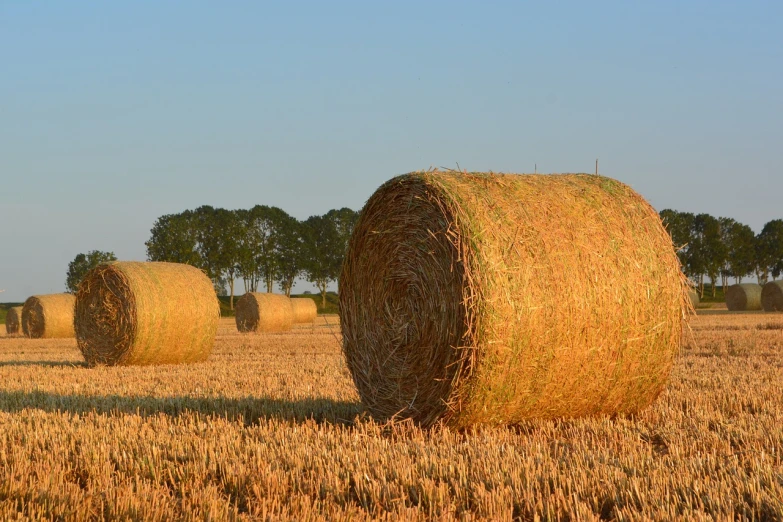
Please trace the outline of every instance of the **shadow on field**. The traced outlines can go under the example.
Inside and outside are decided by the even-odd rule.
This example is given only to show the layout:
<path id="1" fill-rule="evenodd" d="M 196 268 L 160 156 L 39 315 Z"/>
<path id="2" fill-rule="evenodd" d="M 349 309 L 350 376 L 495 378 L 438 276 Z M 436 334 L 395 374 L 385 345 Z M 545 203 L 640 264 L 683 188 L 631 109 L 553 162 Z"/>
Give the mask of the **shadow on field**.
<path id="1" fill-rule="evenodd" d="M 20 361 L 0 361 L 0 367 L 15 366 L 33 366 L 56 367 L 88 367 L 87 363 L 83 361 L 49 361 L 45 360 L 41 361 L 22 360 Z"/>
<path id="2" fill-rule="evenodd" d="M 94 413 L 111 415 L 134 414 L 149 416 L 161 414 L 171 416 L 197 414 L 222 418 L 232 421 L 241 420 L 247 426 L 264 419 L 300 423 L 311 420 L 317 423 L 352 424 L 354 418 L 362 412 L 361 403 L 319 398 L 304 399 L 293 401 L 260 397 L 233 398 L 211 397 L 184 397 L 63 395 L 36 391 L 29 392 L 0 390 L 0 411 L 14 413 L 27 409 L 78 414 Z"/>

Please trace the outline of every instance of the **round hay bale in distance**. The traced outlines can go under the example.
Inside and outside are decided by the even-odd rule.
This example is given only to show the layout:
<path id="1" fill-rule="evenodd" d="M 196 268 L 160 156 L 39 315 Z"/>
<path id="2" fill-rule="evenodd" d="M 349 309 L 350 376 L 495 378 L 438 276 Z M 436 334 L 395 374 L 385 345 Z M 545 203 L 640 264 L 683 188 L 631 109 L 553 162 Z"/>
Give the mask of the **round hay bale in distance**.
<path id="1" fill-rule="evenodd" d="M 762 310 L 762 305 L 761 298 L 762 288 L 759 284 L 753 283 L 743 283 L 729 286 L 726 290 L 725 295 L 725 301 L 729 311 L 747 311 Z"/>
<path id="2" fill-rule="evenodd" d="M 219 305 L 211 280 L 200 270 L 185 264 L 158 262 L 114 262 L 97 266 L 87 274 L 79 286 L 76 299 L 75 326 L 78 346 L 89 365 L 143 365 L 189 363 L 207 360 L 212 348 L 220 316 Z"/>
<path id="3" fill-rule="evenodd" d="M 294 323 L 311 323 L 317 318 L 317 305 L 311 298 L 291 298 L 290 300 L 293 311 L 293 315 Z"/>
<path id="4" fill-rule="evenodd" d="M 690 300 L 691 304 L 694 308 L 700 303 L 700 299 L 699 294 L 696 290 L 692 288 L 688 288 L 688 296 Z"/>
<path id="5" fill-rule="evenodd" d="M 654 209 L 627 185 L 596 175 L 504 175 L 429 171 L 399 176 L 382 185 L 368 200 L 351 237 L 339 281 L 341 320 L 346 361 L 365 407 L 379 420 L 409 418 L 424 426 L 440 422 L 453 427 L 514 424 L 530 418 L 553 418 L 636 412 L 649 405 L 663 389 L 680 346 L 683 320 L 689 308 L 686 283 L 670 238 Z"/>
<path id="6" fill-rule="evenodd" d="M 765 284 L 762 289 L 761 300 L 763 309 L 766 311 L 783 311 L 783 280 L 778 281 L 772 281 Z"/>
<path id="7" fill-rule="evenodd" d="M 8 309 L 6 315 L 5 321 L 6 331 L 8 335 L 18 334 L 22 333 L 22 313 L 23 307 L 19 306 L 17 307 L 13 307 Z"/>
<path id="8" fill-rule="evenodd" d="M 278 332 L 290 330 L 294 321 L 294 314 L 290 299 L 284 295 L 268 293 L 246 293 L 237 302 L 235 306 L 235 318 L 237 327 L 240 332 Z"/>
<path id="9" fill-rule="evenodd" d="M 31 338 L 74 338 L 74 308 L 75 298 L 73 294 L 58 294 L 35 295 L 28 298 L 23 305 L 22 314 L 22 328 L 25 336 Z"/>

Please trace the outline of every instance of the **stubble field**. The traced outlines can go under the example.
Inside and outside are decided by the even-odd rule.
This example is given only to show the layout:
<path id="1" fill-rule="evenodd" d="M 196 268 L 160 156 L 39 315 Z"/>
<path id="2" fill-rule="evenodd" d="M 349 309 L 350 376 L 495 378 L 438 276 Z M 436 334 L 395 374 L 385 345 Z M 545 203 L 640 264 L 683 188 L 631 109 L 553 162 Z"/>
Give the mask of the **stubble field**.
<path id="1" fill-rule="evenodd" d="M 707 311 L 692 320 L 692 333 L 675 367 L 669 387 L 651 408 L 634 418 L 606 418 L 527 423 L 513 428 L 485 428 L 459 434 L 442 428 L 424 431 L 410 425 L 380 426 L 365 416 L 342 358 L 336 317 L 319 317 L 315 326 L 300 326 L 288 334 L 241 335 L 229 319 L 222 320 L 213 354 L 206 363 L 183 366 L 86 368 L 73 340 L 31 340 L 0 335 L 0 519 L 137 519 L 142 520 L 341 519 L 612 519 L 616 520 L 783 519 L 783 314 L 724 314 Z"/>

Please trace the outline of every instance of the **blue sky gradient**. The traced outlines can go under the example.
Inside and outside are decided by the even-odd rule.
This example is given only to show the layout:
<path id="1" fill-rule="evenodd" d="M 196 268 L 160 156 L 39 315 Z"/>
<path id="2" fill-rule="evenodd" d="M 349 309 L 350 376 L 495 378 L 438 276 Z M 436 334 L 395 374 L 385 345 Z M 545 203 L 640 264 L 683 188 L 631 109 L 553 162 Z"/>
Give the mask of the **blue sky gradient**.
<path id="1" fill-rule="evenodd" d="M 0 2 L 0 207 L 5 225 L 0 230 L 0 301 L 21 301 L 31 294 L 63 291 L 67 264 L 77 253 L 95 249 L 114 251 L 120 259 L 144 259 L 149 230 L 157 216 L 207 204 L 233 209 L 275 204 L 300 219 L 346 205 L 357 210 L 381 183 L 396 174 L 435 166 L 518 172 L 591 172 L 598 157 L 601 172 L 631 185 L 655 206 L 733 217 L 759 231 L 766 221 L 781 217 L 783 141 L 783 2 L 475 2 L 308 2 L 269 4 L 256 2 Z M 311 288 L 300 282 L 294 291 Z"/>

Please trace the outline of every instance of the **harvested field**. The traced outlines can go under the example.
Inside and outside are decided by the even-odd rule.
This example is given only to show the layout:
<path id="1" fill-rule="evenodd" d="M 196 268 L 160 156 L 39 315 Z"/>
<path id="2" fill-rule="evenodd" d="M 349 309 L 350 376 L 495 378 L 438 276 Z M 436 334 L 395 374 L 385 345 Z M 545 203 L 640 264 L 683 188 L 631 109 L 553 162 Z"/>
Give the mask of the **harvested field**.
<path id="1" fill-rule="evenodd" d="M 362 409 L 343 359 L 336 318 L 318 317 L 313 325 L 295 325 L 290 332 L 248 336 L 237 333 L 233 319 L 221 319 L 214 349 L 208 361 L 187 366 L 119 367 L 87 368 L 73 339 L 29 339 L 0 335 L 0 519 L 22 518 L 82 520 L 100 518 L 160 520 L 183 519 L 392 519 L 419 520 L 438 518 L 532 519 L 536 518 L 697 520 L 747 518 L 780 520 L 783 513 L 783 314 L 700 314 L 691 323 L 693 338 L 687 340 L 665 391 L 650 407 L 634 417 L 591 418 L 569 421 L 528 421 L 512 428 L 484 428 L 459 432 L 441 428 L 422 430 L 411 425 L 379 426 Z"/>

